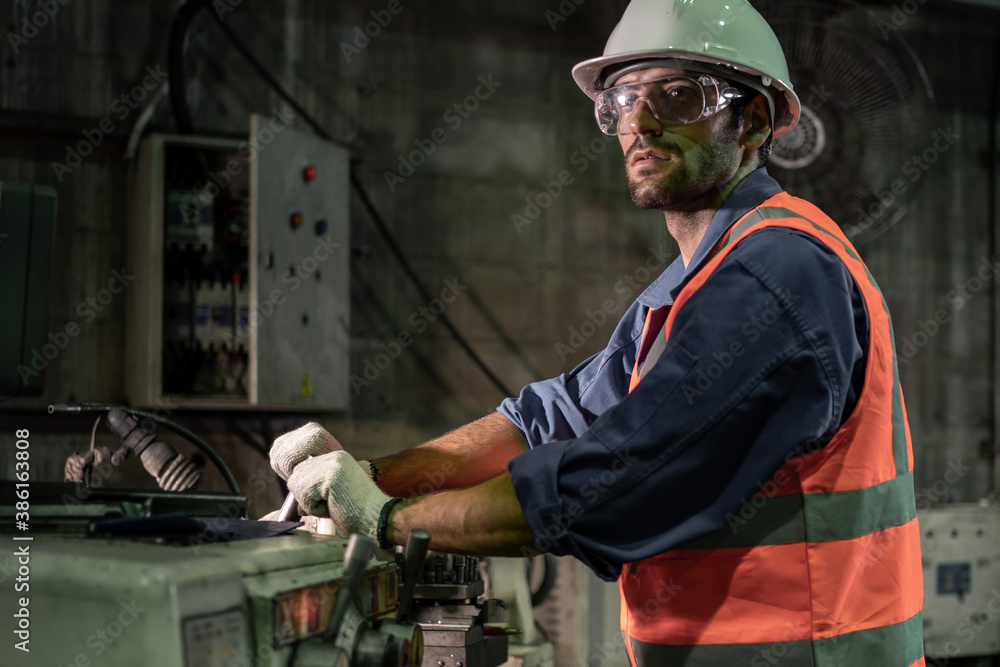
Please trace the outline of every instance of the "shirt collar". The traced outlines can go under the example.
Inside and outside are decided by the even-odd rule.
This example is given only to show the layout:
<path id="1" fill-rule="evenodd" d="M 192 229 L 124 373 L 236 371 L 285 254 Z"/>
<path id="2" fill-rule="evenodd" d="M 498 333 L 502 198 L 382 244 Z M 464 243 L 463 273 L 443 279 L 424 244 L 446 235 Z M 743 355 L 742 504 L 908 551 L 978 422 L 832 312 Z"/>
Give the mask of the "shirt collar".
<path id="1" fill-rule="evenodd" d="M 739 219 L 768 198 L 782 191 L 781 186 L 769 175 L 764 167 L 760 167 L 747 176 L 738 183 L 714 215 L 689 265 L 685 267 L 680 255 L 638 296 L 637 301 L 647 307 L 654 308 L 672 304 L 676 295 L 690 276 L 694 274 L 707 259 L 711 250 L 726 231 Z"/>

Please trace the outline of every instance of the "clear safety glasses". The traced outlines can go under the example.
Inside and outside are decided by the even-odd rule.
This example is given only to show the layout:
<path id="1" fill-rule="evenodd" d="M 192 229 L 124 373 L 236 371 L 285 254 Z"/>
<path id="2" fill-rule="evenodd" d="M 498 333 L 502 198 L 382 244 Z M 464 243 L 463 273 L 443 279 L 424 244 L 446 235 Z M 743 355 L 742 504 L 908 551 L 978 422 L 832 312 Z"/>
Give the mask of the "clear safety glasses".
<path id="1" fill-rule="evenodd" d="M 602 131 L 609 135 L 633 133 L 628 125 L 643 101 L 649 111 L 660 123 L 689 124 L 711 116 L 727 106 L 734 99 L 743 95 L 727 82 L 708 75 L 693 74 L 689 76 L 667 78 L 653 81 L 615 86 L 603 91 L 596 100 L 595 115 Z"/>

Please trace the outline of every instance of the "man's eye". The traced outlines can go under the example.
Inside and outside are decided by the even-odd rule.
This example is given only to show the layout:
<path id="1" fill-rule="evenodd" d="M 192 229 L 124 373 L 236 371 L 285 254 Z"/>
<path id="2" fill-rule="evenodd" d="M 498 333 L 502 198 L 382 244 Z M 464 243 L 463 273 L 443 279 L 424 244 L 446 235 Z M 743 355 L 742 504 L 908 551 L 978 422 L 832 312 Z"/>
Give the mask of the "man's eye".
<path id="1" fill-rule="evenodd" d="M 666 96 L 672 99 L 679 100 L 687 100 L 695 97 L 695 92 L 690 87 L 684 86 L 674 86 L 672 87 L 668 87 L 665 91 Z"/>
<path id="2" fill-rule="evenodd" d="M 637 96 L 635 93 L 628 92 L 624 92 L 618 94 L 615 98 L 616 104 L 621 108 L 631 108 L 635 103 Z"/>

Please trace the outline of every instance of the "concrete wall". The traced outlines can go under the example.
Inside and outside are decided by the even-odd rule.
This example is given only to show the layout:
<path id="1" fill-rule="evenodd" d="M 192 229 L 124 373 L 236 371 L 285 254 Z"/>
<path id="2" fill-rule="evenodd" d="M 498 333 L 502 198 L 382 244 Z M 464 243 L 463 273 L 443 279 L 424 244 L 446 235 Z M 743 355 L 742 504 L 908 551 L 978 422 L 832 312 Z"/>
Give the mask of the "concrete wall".
<path id="1" fill-rule="evenodd" d="M 902 180 L 907 186 L 907 212 L 892 228 L 859 249 L 882 287 L 893 318 L 901 378 L 913 440 L 918 498 L 928 502 L 975 502 L 992 490 L 991 467 L 996 439 L 997 245 L 997 156 L 988 154 L 991 141 L 996 141 L 998 104 L 996 82 L 1000 76 L 995 15 L 968 14 L 959 3 L 927 3 L 922 10 L 903 20 L 889 9 L 880 12 L 884 25 L 897 26 L 924 67 L 934 92 L 933 112 L 928 118 L 923 139 L 913 153 L 933 158 L 918 175 L 906 166 L 913 154 L 901 156 L 888 178 Z M 974 80 L 991 81 L 989 93 L 973 94 L 967 87 Z M 936 141 L 945 132 L 952 143 Z"/>
<path id="2" fill-rule="evenodd" d="M 634 210 L 624 190 L 620 156 L 594 125 L 591 106 L 568 77 L 573 63 L 598 52 L 621 7 L 611 3 L 566 4 L 564 17 L 534 3 L 473 7 L 459 2 L 428 4 L 403 0 L 401 12 L 357 53 L 341 50 L 387 3 L 254 2 L 242 2 L 223 16 L 264 63 L 336 139 L 350 145 L 359 176 L 427 289 L 436 296 L 452 281 L 464 287 L 445 313 L 511 390 L 571 367 L 599 347 L 628 303 L 613 287 L 623 277 L 645 283 L 652 278 L 642 266 L 654 245 L 660 257 L 675 254 L 657 214 Z M 87 298 L 96 298 L 115 270 L 129 264 L 125 246 L 134 165 L 123 160 L 128 137 L 142 109 L 124 111 L 115 100 L 141 83 L 148 66 L 165 70 L 168 29 L 178 2 L 69 2 L 25 44 L 7 48 L 0 72 L 0 125 L 6 150 L 0 151 L 0 178 L 57 186 L 60 202 L 52 300 L 52 331 L 76 321 L 82 332 L 49 364 L 46 394 L 40 399 L 9 401 L 0 420 L 18 427 L 31 425 L 35 480 L 60 480 L 66 455 L 88 448 L 92 419 L 67 417 L 55 423 L 40 410 L 51 402 L 124 401 L 125 298 L 116 298 L 91 316 Z M 352 394 L 352 409 L 323 419 L 357 456 L 379 456 L 410 446 L 494 410 L 504 396 L 483 377 L 437 321 L 417 329 L 410 317 L 430 305 L 412 288 L 355 198 L 352 202 L 352 371 L 357 374 L 403 331 L 414 334 L 414 342 L 369 385 Z M 188 92 L 198 133 L 246 134 L 251 112 L 269 113 L 280 101 L 247 67 L 208 15 L 195 22 L 187 55 Z M 276 507 L 282 495 L 261 454 L 232 436 L 233 424 L 221 417 L 181 411 L 171 415 L 217 446 L 250 496 L 252 517 Z M 111 119 L 115 130 L 67 174 L 52 168 L 103 119 Z M 440 128 L 447 137 L 403 182 L 389 186 L 385 176 Z M 526 198 L 545 204 L 545 184 L 561 180 L 562 193 L 518 231 L 511 215 L 526 214 Z M 132 461 L 102 482 L 112 486 L 152 487 L 138 463 Z M 15 33 L 39 7 L 35 1 L 0 4 Z M 572 333 L 609 299 L 614 310 L 600 328 L 579 342 Z M 175 131 L 167 100 L 162 99 L 145 131 Z M 561 665 L 587 659 L 584 633 L 564 650 Z M 274 415 L 271 425 L 276 434 L 295 427 L 304 416 Z M 202 490 L 225 490 L 223 479 L 208 465 Z M 265 445 L 256 416 L 233 415 Z M 5 472 L 13 472 L 13 460 L 0 455 Z M 186 445 L 167 433 L 165 437 L 186 452 Z M 583 573 L 577 587 L 594 586 Z"/>
<path id="3" fill-rule="evenodd" d="M 655 214 L 635 211 L 624 194 L 617 150 L 594 126 L 589 105 L 567 75 L 573 63 L 596 50 L 617 9 L 582 6 L 555 21 L 540 7 L 494 9 L 495 16 L 457 6 L 428 8 L 407 2 L 366 46 L 356 33 L 382 6 L 346 8 L 287 2 L 240 6 L 223 17 L 336 139 L 350 144 L 360 177 L 427 289 L 436 296 L 453 280 L 464 288 L 446 313 L 510 388 L 556 373 L 582 359 L 601 342 L 597 333 L 581 347 L 570 330 L 607 299 L 617 299 L 611 319 L 628 305 L 612 288 L 619 276 L 632 276 L 654 248 L 673 254 Z M 124 254 L 130 165 L 122 163 L 124 143 L 139 110 L 120 120 L 115 98 L 139 84 L 148 65 L 165 68 L 165 49 L 171 6 L 130 3 L 127 10 L 91 5 L 85 10 L 70 3 L 9 59 L 3 75 L 4 108 L 12 122 L 33 125 L 10 129 L 3 177 L 55 184 L 61 197 L 52 312 L 54 330 L 90 310 L 85 304 L 128 259 Z M 358 389 L 348 419 L 396 417 L 440 429 L 492 410 L 501 399 L 438 324 L 416 332 L 409 316 L 427 306 L 398 269 L 364 211 L 353 201 L 354 356 L 358 370 L 402 331 L 415 333 L 415 344 L 371 385 Z M 189 90 L 197 133 L 245 133 L 251 111 L 269 112 L 279 101 L 248 69 L 207 15 L 195 23 L 187 58 Z M 70 349 L 51 362 L 47 392 L 42 401 L 13 403 L 28 406 L 59 400 L 121 400 L 122 300 L 115 300 L 88 322 Z M 114 121 L 115 131 L 78 168 L 54 173 L 50 163 L 65 162 L 66 146 L 105 117 Z M 147 131 L 173 129 L 167 101 L 162 100 Z M 561 194 L 535 217 L 525 198 L 543 204 L 562 175 Z M 35 5 L 18 2 L 11 10 L 14 27 Z M 433 136 L 445 138 L 429 156 L 418 151 Z M 531 222 L 518 230 L 511 216 L 527 211 Z M 412 172 L 400 171 L 401 160 L 422 162 Z M 408 175 L 387 182 L 389 171 Z M 557 354 L 556 342 L 569 346 Z"/>
<path id="4" fill-rule="evenodd" d="M 598 132 L 588 102 L 568 76 L 574 62 L 597 55 L 625 3 L 593 1 L 477 3 L 400 1 L 399 10 L 366 44 L 356 36 L 388 2 L 231 1 L 224 18 L 277 77 L 355 157 L 357 173 L 429 292 L 439 294 L 452 280 L 465 287 L 445 312 L 509 389 L 567 370 L 600 347 L 636 289 L 614 287 L 651 280 L 645 268 L 677 253 L 657 213 L 635 210 L 626 194 L 618 148 Z M 88 445 L 90 420 L 76 419 L 53 426 L 40 408 L 51 402 L 124 400 L 124 299 L 116 298 L 98 312 L 86 305 L 130 259 L 125 250 L 132 165 L 125 160 L 126 141 L 140 113 L 114 101 L 140 85 L 149 67 L 166 69 L 166 43 L 177 2 L 71 0 L 31 33 L 40 2 L 4 0 L 0 6 L 7 30 L 28 40 L 6 38 L 0 68 L 0 179 L 54 185 L 60 196 L 51 308 L 53 332 L 75 321 L 82 331 L 49 365 L 46 394 L 40 399 L 8 401 L 0 418 L 4 428 L 30 424 L 40 434 L 35 446 L 50 455 L 35 479 L 59 479 L 65 454 Z M 997 40 L 995 16 L 960 9 L 960 5 L 929 0 L 897 26 L 893 6 L 875 10 L 912 46 L 935 93 L 929 130 L 952 128 L 960 138 L 910 187 L 906 212 L 896 224 L 860 247 L 892 310 L 898 347 L 915 350 L 900 367 L 914 441 L 917 483 L 923 499 L 973 501 L 987 494 L 995 429 L 996 296 L 994 271 L 960 308 L 948 294 L 971 279 L 996 252 L 995 168 L 986 152 L 994 127 Z M 323 419 L 357 455 L 380 456 L 414 444 L 493 410 L 503 397 L 436 321 L 418 332 L 410 317 L 428 305 L 407 281 L 356 199 L 352 199 L 352 373 L 359 374 L 400 332 L 414 333 L 414 342 L 369 385 L 352 392 L 351 410 Z M 207 15 L 196 21 L 187 53 L 188 93 L 199 133 L 246 134 L 251 112 L 268 113 L 280 101 L 249 69 Z M 178 418 L 218 445 L 243 480 L 266 469 L 262 457 L 232 436 L 232 424 L 216 416 L 179 413 Z M 68 173 L 52 166 L 107 118 L 115 128 Z M 255 516 L 273 507 L 281 499 L 278 484 L 259 475 L 249 490 Z M 385 177 L 400 168 L 439 129 L 446 139 L 400 180 Z M 145 131 L 175 131 L 167 102 L 161 99 Z M 272 426 L 277 432 L 294 427 L 301 417 L 277 415 Z M 550 202 L 541 193 L 561 176 L 566 184 Z M 926 332 L 939 309 L 949 317 L 933 334 Z M 205 489 L 223 490 L 222 479 L 209 471 Z M 248 429 L 257 430 L 257 417 L 235 416 Z M 603 324 L 589 327 L 604 309 L 613 311 Z M 534 218 L 529 201 L 549 204 Z M 514 214 L 533 218 L 518 228 Z M 140 471 L 121 477 L 140 484 Z M 949 466 L 963 472 L 944 481 Z"/>

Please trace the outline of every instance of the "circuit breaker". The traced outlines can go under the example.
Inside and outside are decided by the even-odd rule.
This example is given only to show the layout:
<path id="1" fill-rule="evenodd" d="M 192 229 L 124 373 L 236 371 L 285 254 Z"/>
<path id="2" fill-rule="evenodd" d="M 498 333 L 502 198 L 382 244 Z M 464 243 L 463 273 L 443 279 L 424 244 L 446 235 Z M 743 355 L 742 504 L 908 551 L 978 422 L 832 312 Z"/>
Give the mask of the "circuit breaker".
<path id="1" fill-rule="evenodd" d="M 920 527 L 925 602 L 923 611 L 925 654 L 932 658 L 1000 655 L 1000 507 L 955 504 L 922 509 L 917 513 Z"/>
<path id="2" fill-rule="evenodd" d="M 341 409 L 348 406 L 349 280 L 349 162 L 347 150 L 289 126 L 281 116 L 252 116 L 250 138 L 242 140 L 152 134 L 142 145 L 128 255 L 135 282 L 129 287 L 127 317 L 127 393 L 133 406 L 180 405 L 218 408 L 252 406 L 268 408 Z"/>

